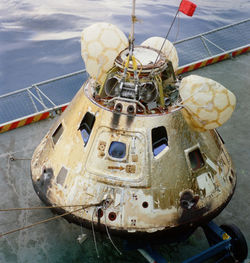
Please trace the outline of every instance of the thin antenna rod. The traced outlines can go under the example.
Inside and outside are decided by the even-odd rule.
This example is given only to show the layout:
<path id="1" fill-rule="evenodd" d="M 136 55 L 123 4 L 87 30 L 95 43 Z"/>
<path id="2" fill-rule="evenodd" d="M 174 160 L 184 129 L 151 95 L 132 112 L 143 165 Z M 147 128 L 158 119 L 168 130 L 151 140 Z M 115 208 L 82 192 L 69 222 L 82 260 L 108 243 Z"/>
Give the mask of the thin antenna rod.
<path id="1" fill-rule="evenodd" d="M 171 24 L 169 29 L 163 42 L 157 57 L 154 64 L 156 64 L 157 61 L 163 48 L 163 45 L 164 47 L 166 41 L 173 26 L 177 16 L 179 12 L 179 6 L 178 9 Z"/>
<path id="2" fill-rule="evenodd" d="M 131 16 L 132 21 L 132 25 L 131 32 L 132 39 L 134 39 L 134 24 L 136 19 L 135 14 L 135 4 L 136 0 L 133 0 L 132 13 L 132 18 Z"/>
<path id="3" fill-rule="evenodd" d="M 130 50 L 133 51 L 134 45 L 134 25 L 136 21 L 135 10 L 135 8 L 136 0 L 133 0 L 132 5 L 131 23 L 131 27 L 130 42 Z"/>

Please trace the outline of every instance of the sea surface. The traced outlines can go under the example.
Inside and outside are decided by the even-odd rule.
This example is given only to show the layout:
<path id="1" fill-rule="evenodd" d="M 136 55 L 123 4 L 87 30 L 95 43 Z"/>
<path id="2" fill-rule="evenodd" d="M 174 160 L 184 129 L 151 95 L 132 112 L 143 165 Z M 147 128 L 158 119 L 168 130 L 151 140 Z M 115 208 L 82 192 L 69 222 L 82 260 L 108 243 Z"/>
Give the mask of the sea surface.
<path id="1" fill-rule="evenodd" d="M 45 80 L 83 69 L 84 65 L 80 53 L 80 36 L 83 29 L 93 23 L 103 21 L 115 24 L 128 36 L 130 29 L 131 0 L 59 0 L 0 0 L 0 95 L 20 89 Z M 250 14 L 250 0 L 199 0 L 192 0 L 198 6 L 193 17 L 188 17 L 181 13 L 174 26 L 169 36 L 170 41 L 175 41 L 204 32 L 248 18 Z M 136 14 L 139 21 L 136 25 L 135 34 L 137 44 L 152 36 L 165 36 L 181 0 L 136 0 Z"/>

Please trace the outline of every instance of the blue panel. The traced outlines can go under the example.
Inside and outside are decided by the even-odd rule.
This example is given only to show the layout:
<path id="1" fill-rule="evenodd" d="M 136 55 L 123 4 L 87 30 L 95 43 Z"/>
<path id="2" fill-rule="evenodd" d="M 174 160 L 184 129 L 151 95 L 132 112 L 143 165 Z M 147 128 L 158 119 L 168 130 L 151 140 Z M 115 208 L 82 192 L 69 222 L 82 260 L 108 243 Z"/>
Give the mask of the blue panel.
<path id="1" fill-rule="evenodd" d="M 155 157 L 157 155 L 164 150 L 167 146 L 168 145 L 164 143 L 160 145 L 153 149 L 153 153 Z"/>
<path id="2" fill-rule="evenodd" d="M 85 128 L 81 130 L 81 134 L 85 145 L 86 145 L 89 139 L 90 135 Z"/>
<path id="3" fill-rule="evenodd" d="M 110 156 L 114 158 L 118 158 L 121 159 L 125 157 L 126 151 L 126 144 L 125 144 L 121 142 L 113 141 L 110 145 L 109 150 L 109 152 L 108 150 Z"/>

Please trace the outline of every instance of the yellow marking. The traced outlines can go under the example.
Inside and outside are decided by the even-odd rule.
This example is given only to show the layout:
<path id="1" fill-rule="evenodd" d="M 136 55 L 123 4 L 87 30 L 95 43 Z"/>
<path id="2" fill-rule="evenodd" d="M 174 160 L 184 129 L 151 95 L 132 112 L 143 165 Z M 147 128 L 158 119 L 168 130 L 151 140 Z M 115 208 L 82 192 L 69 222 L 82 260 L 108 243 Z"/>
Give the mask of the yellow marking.
<path id="1" fill-rule="evenodd" d="M 8 131 L 10 127 L 12 124 L 7 124 L 9 125 L 6 125 L 2 128 L 1 133 Z"/>
<path id="2" fill-rule="evenodd" d="M 243 50 L 240 50 L 236 52 L 235 56 L 237 56 L 241 54 Z"/>
<path id="3" fill-rule="evenodd" d="M 125 68 L 128 68 L 130 59 L 130 55 L 129 57 L 128 55 L 127 60 L 125 64 Z"/>
<path id="4" fill-rule="evenodd" d="M 17 128 L 20 127 L 24 126 L 27 119 L 22 119 L 24 120 L 19 121 L 19 124 L 18 122 Z"/>
<path id="5" fill-rule="evenodd" d="M 194 70 L 194 69 L 196 65 L 196 64 L 189 66 L 188 71 L 190 71 Z"/>
<path id="6" fill-rule="evenodd" d="M 220 57 L 217 57 L 213 59 L 211 63 L 212 64 L 218 62 L 219 58 Z"/>
<path id="7" fill-rule="evenodd" d="M 230 237 L 227 233 L 223 233 L 222 238 L 224 240 L 226 240 L 230 238 Z"/>
<path id="8" fill-rule="evenodd" d="M 40 115 L 35 116 L 32 122 L 36 122 L 39 121 L 42 115 L 43 114 L 38 114 Z"/>
<path id="9" fill-rule="evenodd" d="M 183 69 L 179 69 L 175 72 L 176 74 L 177 75 L 178 75 L 182 73 L 183 71 Z"/>
<path id="10" fill-rule="evenodd" d="M 133 70 L 137 70 L 137 65 L 136 60 L 134 56 L 132 56 Z"/>
<path id="11" fill-rule="evenodd" d="M 200 66 L 200 68 L 206 66 L 206 64 L 208 60 L 205 60 L 205 62 L 204 60 Z"/>
<path id="12" fill-rule="evenodd" d="M 155 77 L 155 78 L 158 84 L 160 99 L 160 103 L 163 108 L 165 104 L 164 100 L 164 96 L 162 83 L 162 79 L 158 76 Z"/>

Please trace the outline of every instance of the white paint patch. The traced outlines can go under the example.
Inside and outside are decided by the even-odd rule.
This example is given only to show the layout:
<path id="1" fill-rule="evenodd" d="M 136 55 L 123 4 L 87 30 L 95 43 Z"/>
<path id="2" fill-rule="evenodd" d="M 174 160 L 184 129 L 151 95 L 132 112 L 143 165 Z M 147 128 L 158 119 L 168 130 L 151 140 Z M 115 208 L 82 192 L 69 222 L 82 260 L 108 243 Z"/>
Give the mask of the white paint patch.
<path id="1" fill-rule="evenodd" d="M 221 188 L 225 187 L 225 182 L 222 177 L 224 175 L 222 174 L 217 173 L 216 175 L 215 175 L 219 182 L 221 187 L 223 187 Z"/>
<path id="2" fill-rule="evenodd" d="M 83 163 L 79 162 L 76 167 L 75 170 L 75 171 L 77 174 L 81 172 L 82 168 L 82 164 Z"/>
<path id="3" fill-rule="evenodd" d="M 75 182 L 73 186 L 72 186 L 70 191 L 67 197 L 68 204 L 71 204 L 75 198 L 75 197 L 78 193 L 79 192 L 78 190 L 83 188 L 84 182 L 83 178 L 79 176 L 78 175 L 75 179 Z"/>
<path id="4" fill-rule="evenodd" d="M 114 207 L 118 207 L 116 206 L 120 205 L 121 201 L 121 195 L 118 193 L 116 193 L 115 198 Z"/>
<path id="5" fill-rule="evenodd" d="M 95 185 L 89 185 L 87 188 L 87 189 L 86 193 L 91 196 L 94 197 L 96 192 L 96 190 L 94 186 Z"/>
<path id="6" fill-rule="evenodd" d="M 214 163 L 208 158 L 207 157 L 206 162 L 217 174 L 218 171 L 217 166 L 214 164 L 216 163 Z"/>
<path id="7" fill-rule="evenodd" d="M 206 196 L 208 196 L 212 194 L 214 192 L 215 188 L 215 187 L 212 181 L 208 175 L 209 174 L 205 173 L 197 177 L 197 181 L 199 188 L 203 190 L 205 189 L 206 193 Z"/>
<path id="8" fill-rule="evenodd" d="M 147 65 L 153 62 L 155 62 L 156 58 L 157 58 L 158 54 L 155 50 L 148 49 L 141 47 L 136 47 L 134 51 L 134 55 L 142 64 L 143 65 Z M 127 57 L 127 51 L 126 49 L 123 53 L 122 51 L 121 57 L 123 61 L 126 61 Z M 157 62 L 159 59 L 158 57 Z M 131 61 L 130 64 L 132 64 Z"/>
<path id="9" fill-rule="evenodd" d="M 65 144 L 64 146 L 64 150 L 65 154 L 69 155 L 71 151 L 71 150 L 73 147 L 73 145 L 71 144 Z"/>
<path id="10" fill-rule="evenodd" d="M 155 233 L 153 232 L 164 230 L 165 227 L 157 227 L 159 228 L 155 228 L 147 229 L 146 232 L 151 233 Z"/>
<path id="11" fill-rule="evenodd" d="M 93 110 L 92 109 L 89 105 L 88 109 L 88 113 L 89 112 L 93 114 L 95 113 L 91 111 Z"/>
<path id="12" fill-rule="evenodd" d="M 125 194 L 125 190 L 123 189 L 122 189 L 120 202 L 122 206 L 123 205 L 125 204 L 124 198 Z"/>
<path id="13" fill-rule="evenodd" d="M 135 233 L 137 231 L 134 229 L 128 229 L 127 231 L 130 233 Z"/>

